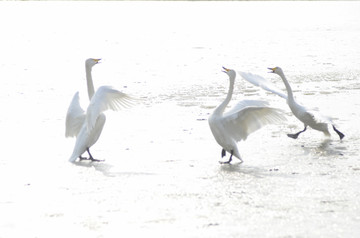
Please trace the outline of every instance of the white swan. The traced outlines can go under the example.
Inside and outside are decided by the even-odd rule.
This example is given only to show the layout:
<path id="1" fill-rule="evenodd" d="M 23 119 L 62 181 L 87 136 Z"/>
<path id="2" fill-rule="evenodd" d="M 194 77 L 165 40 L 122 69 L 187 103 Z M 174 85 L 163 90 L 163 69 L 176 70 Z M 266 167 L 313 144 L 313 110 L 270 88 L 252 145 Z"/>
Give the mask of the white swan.
<path id="1" fill-rule="evenodd" d="M 268 103 L 263 101 L 255 100 L 247 100 L 241 101 L 231 110 L 224 114 L 224 110 L 230 101 L 233 93 L 236 74 L 235 70 L 228 69 L 223 67 L 225 73 L 229 76 L 230 84 L 229 90 L 226 99 L 217 107 L 209 118 L 208 122 L 213 135 L 218 144 L 223 148 L 221 154 L 223 158 L 226 154 L 226 151 L 231 154 L 229 160 L 226 162 L 219 162 L 222 163 L 230 163 L 232 160 L 232 156 L 237 157 L 242 163 L 242 160 L 238 150 L 237 142 L 247 139 L 248 135 L 266 125 L 272 123 L 276 123 L 285 120 L 281 110 L 273 108 L 267 107 Z"/>
<path id="2" fill-rule="evenodd" d="M 328 125 L 332 125 L 333 129 L 339 136 L 341 141 L 345 135 L 339 131 L 335 126 L 330 118 L 322 115 L 317 111 L 308 109 L 301 105 L 296 102 L 293 96 L 292 90 L 281 68 L 279 66 L 274 68 L 268 68 L 271 72 L 276 74 L 280 76 L 285 85 L 287 92 L 287 102 L 290 108 L 293 113 L 300 121 L 304 123 L 304 129 L 294 134 L 288 134 L 288 136 L 296 140 L 300 134 L 306 130 L 308 125 L 315 130 L 322 131 L 326 136 L 330 136 Z"/>
<path id="3" fill-rule="evenodd" d="M 81 160 L 86 159 L 93 161 L 100 161 L 93 158 L 89 150 L 90 147 L 95 144 L 99 137 L 105 124 L 106 118 L 103 112 L 109 109 L 114 110 L 118 110 L 123 107 L 130 106 L 132 99 L 131 97 L 109 86 L 103 86 L 99 87 L 95 94 L 91 73 L 92 67 L 98 63 L 99 63 L 100 59 L 94 59 L 90 58 L 85 61 L 86 76 L 88 93 L 90 103 L 86 111 L 86 113 L 81 107 L 79 101 L 79 92 L 76 92 L 71 102 L 67 112 L 66 121 L 66 126 L 65 137 L 72 137 L 76 136 L 76 141 L 74 149 L 69 161 L 74 163 L 77 158 Z M 86 150 L 89 154 L 89 158 L 85 158 L 81 156 Z"/>

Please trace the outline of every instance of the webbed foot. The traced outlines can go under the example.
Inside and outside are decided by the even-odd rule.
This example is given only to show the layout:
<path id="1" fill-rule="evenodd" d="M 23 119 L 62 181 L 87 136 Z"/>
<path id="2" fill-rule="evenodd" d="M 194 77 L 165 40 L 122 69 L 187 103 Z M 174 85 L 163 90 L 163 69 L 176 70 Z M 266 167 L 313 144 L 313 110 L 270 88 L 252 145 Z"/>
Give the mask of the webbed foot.
<path id="1" fill-rule="evenodd" d="M 298 134 L 287 134 L 287 136 L 291 138 L 296 139 L 298 138 Z"/>
<path id="2" fill-rule="evenodd" d="M 231 154 L 229 160 L 227 161 L 219 161 L 220 164 L 230 164 L 232 160 L 233 152 L 233 150 L 231 150 Z M 224 149 L 222 151 L 222 157 L 225 156 L 226 153 Z"/>
<path id="3" fill-rule="evenodd" d="M 288 137 L 295 139 L 297 139 L 300 134 L 306 131 L 307 127 L 306 124 L 303 130 L 298 132 L 294 134 L 287 134 Z"/>

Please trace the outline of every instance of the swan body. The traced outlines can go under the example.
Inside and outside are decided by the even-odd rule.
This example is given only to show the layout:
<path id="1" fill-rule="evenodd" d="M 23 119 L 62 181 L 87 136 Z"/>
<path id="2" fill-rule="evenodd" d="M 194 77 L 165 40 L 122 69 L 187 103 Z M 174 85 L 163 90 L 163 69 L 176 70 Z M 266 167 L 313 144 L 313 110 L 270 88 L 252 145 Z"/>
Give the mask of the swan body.
<path id="1" fill-rule="evenodd" d="M 268 103 L 264 101 L 256 100 L 245 100 L 240 102 L 232 109 L 225 113 L 224 114 L 225 109 L 232 97 L 236 75 L 235 71 L 230 69 L 224 68 L 224 72 L 229 75 L 230 85 L 229 90 L 226 98 L 214 111 L 208 120 L 210 128 L 215 139 L 222 148 L 222 157 L 226 156 L 226 152 L 231 153 L 229 161 L 220 163 L 231 163 L 233 155 L 242 162 L 242 160 L 236 143 L 246 139 L 249 135 L 267 124 L 276 123 L 285 119 L 280 110 L 278 109 L 267 107 Z"/>
<path id="2" fill-rule="evenodd" d="M 91 155 L 89 151 L 89 148 L 95 144 L 99 138 L 105 124 L 106 118 L 106 117 L 102 112 L 98 117 L 95 125 L 93 129 L 89 131 L 85 122 L 83 125 L 77 137 L 74 149 L 72 154 L 69 160 L 71 162 L 75 162 L 77 158 L 80 158 L 80 160 L 84 159 L 84 158 L 80 156 L 86 151 L 88 151 L 90 158 L 90 160 L 95 160 Z"/>
<path id="3" fill-rule="evenodd" d="M 300 121 L 304 123 L 304 129 L 294 134 L 288 134 L 288 136 L 294 139 L 298 138 L 299 134 L 307 130 L 307 125 L 316 130 L 323 132 L 326 136 L 330 136 L 328 125 L 332 125 L 333 129 L 339 136 L 341 141 L 344 136 L 344 134 L 337 130 L 331 119 L 331 118 L 321 115 L 318 111 L 309 109 L 301 105 L 295 101 L 291 87 L 286 78 L 281 68 L 279 66 L 274 68 L 269 68 L 271 71 L 271 73 L 274 73 L 280 76 L 285 85 L 287 92 L 287 97 L 285 97 L 290 108 L 292 112 Z"/>
<path id="4" fill-rule="evenodd" d="M 79 92 L 75 93 L 68 109 L 66 119 L 66 126 L 65 137 L 76 137 L 76 141 L 74 149 L 69 161 L 71 162 L 75 162 L 77 158 L 84 159 L 81 155 L 86 151 L 88 152 L 90 161 L 100 161 L 94 159 L 90 153 L 89 148 L 96 143 L 100 136 L 107 118 L 103 112 L 109 109 L 116 111 L 123 107 L 126 107 L 131 105 L 132 98 L 126 94 L 119 91 L 109 86 L 102 86 L 98 88 L 96 92 L 95 92 L 91 75 L 91 70 L 94 65 L 98 63 L 100 59 L 87 59 L 85 63 L 88 93 L 90 103 L 87 108 L 86 112 L 81 108 L 79 100 Z"/>

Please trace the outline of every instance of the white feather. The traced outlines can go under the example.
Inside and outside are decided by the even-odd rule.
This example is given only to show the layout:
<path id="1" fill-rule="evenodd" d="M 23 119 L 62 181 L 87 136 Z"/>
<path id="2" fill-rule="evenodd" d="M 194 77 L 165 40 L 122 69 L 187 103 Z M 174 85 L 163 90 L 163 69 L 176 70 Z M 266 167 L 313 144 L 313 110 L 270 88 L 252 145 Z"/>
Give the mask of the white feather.
<path id="1" fill-rule="evenodd" d="M 284 116 L 282 111 L 278 109 L 268 107 L 256 106 L 248 106 L 237 112 L 227 113 L 224 114 L 224 126 L 226 130 L 228 135 L 237 141 L 246 140 L 249 135 L 259 129 L 266 125 L 278 123 L 286 120 Z"/>
<path id="2" fill-rule="evenodd" d="M 236 113 L 247 107 L 265 107 L 269 105 L 269 103 L 265 101 L 259 100 L 243 100 L 239 102 L 232 108 L 228 112 L 224 113 L 224 116 L 231 114 Z"/>
<path id="3" fill-rule="evenodd" d="M 238 71 L 238 74 L 244 79 L 254 85 L 260 87 L 265 90 L 276 94 L 281 97 L 285 99 L 287 99 L 287 95 L 286 95 L 283 93 L 270 82 L 264 78 L 262 76 L 246 72 Z"/>
<path id="4" fill-rule="evenodd" d="M 87 109 L 86 116 L 87 130 L 91 131 L 95 125 L 97 119 L 100 114 L 107 110 L 111 110 L 116 111 L 122 108 L 128 107 L 132 105 L 134 99 L 126 94 L 119 91 L 109 86 L 100 86 L 92 98 L 90 103 Z"/>
<path id="5" fill-rule="evenodd" d="M 81 108 L 79 100 L 79 92 L 76 92 L 71 102 L 67 112 L 66 119 L 66 125 L 65 136 L 68 137 L 73 137 L 77 136 L 85 120 L 85 113 L 83 109 Z"/>

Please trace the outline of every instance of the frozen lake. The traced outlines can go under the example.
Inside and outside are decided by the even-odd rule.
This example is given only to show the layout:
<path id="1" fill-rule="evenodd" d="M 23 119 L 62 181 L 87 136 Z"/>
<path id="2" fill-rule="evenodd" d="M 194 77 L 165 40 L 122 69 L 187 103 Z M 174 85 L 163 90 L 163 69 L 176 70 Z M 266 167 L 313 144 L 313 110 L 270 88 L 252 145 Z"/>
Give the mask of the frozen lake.
<path id="1" fill-rule="evenodd" d="M 359 158 L 360 78 L 360 2 L 75 2 L 1 2 L 0 7 L 1 34 L 0 43 L 0 78 L 2 86 L 0 128 L 2 143 L 0 166 L 0 237 L 67 237 L 80 234 L 87 237 L 360 237 L 360 162 Z M 235 83 L 235 92 L 230 106 L 243 99 L 263 99 L 286 112 L 288 121 L 282 125 L 272 125 L 261 129 L 239 144 L 239 150 L 245 163 L 239 164 L 236 159 L 232 165 L 219 165 L 221 147 L 215 142 L 208 125 L 207 118 L 226 95 L 228 88 L 227 76 L 221 72 L 221 66 L 259 74 L 271 80 L 278 88 L 285 89 L 280 78 L 268 72 L 267 67 L 282 67 L 298 99 L 307 106 L 318 107 L 323 114 L 332 116 L 338 127 L 346 136 L 341 142 L 335 133 L 329 139 L 311 128 L 294 141 L 285 134 L 299 131 L 304 127 L 291 113 L 284 100 L 252 86 L 239 77 Z M 94 156 L 106 162 L 69 164 L 75 140 L 65 138 L 65 115 L 72 96 L 79 90 L 83 106 L 87 106 L 84 60 L 89 57 L 102 58 L 102 63 L 93 68 L 94 86 L 109 85 L 142 99 L 137 106 L 117 113 L 109 112 L 104 130 L 98 142 L 91 150 Z"/>

